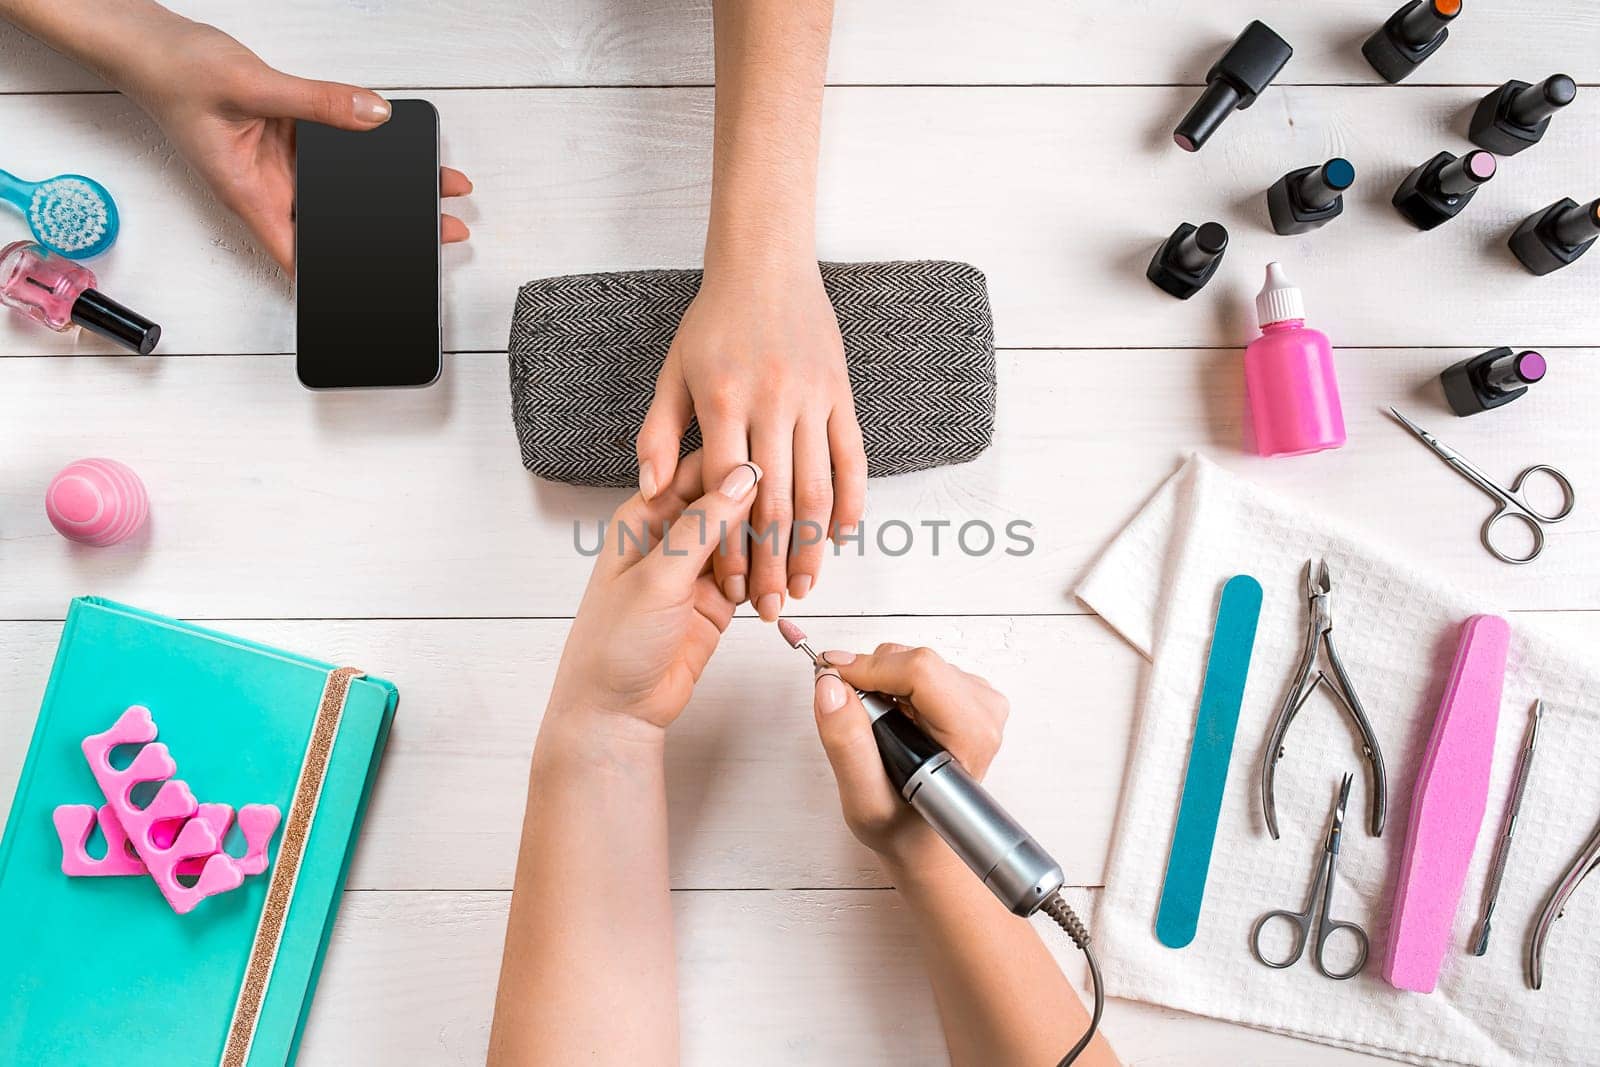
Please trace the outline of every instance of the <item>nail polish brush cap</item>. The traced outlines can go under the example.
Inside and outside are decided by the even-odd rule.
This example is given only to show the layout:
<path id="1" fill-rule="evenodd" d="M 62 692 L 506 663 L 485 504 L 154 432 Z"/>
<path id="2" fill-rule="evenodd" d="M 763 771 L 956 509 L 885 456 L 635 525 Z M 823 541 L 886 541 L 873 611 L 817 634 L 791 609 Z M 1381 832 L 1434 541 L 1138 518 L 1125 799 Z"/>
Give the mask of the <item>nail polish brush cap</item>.
<path id="1" fill-rule="evenodd" d="M 1290 283 L 1282 266 L 1277 261 L 1267 264 L 1265 285 L 1255 299 L 1259 325 L 1263 328 L 1274 323 L 1305 319 L 1303 294 L 1300 289 Z"/>
<path id="2" fill-rule="evenodd" d="M 153 350 L 161 335 L 161 327 L 90 287 L 83 291 L 73 305 L 70 316 L 74 323 L 141 355 L 147 355 Z"/>

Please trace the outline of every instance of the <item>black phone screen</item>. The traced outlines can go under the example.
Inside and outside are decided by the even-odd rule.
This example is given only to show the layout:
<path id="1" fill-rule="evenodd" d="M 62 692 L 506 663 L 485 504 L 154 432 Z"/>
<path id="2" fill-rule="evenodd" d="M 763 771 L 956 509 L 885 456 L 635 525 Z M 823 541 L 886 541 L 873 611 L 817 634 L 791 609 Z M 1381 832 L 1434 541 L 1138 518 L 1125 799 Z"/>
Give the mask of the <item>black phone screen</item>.
<path id="1" fill-rule="evenodd" d="M 441 367 L 438 151 L 438 117 L 433 105 L 423 100 L 393 100 L 390 120 L 375 129 L 355 133 L 301 120 L 296 127 L 296 246 L 297 374 L 304 385 L 313 389 L 384 386 L 425 386 L 437 379 Z"/>

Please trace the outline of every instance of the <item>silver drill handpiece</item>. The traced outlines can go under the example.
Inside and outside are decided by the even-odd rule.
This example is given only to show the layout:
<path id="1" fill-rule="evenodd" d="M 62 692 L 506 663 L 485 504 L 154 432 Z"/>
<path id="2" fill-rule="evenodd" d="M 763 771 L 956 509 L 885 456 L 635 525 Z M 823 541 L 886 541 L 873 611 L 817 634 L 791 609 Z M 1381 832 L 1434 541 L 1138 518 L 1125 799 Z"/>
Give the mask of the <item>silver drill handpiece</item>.
<path id="1" fill-rule="evenodd" d="M 872 721 L 873 731 L 888 777 L 902 796 L 1013 914 L 1031 916 L 1060 889 L 1065 879 L 1059 864 L 1016 822 L 952 755 L 917 726 L 897 705 L 892 696 L 875 692 L 855 690 Z M 821 667 L 829 666 L 807 645 L 804 633 L 789 620 L 780 620 L 779 627 L 786 641 Z"/>

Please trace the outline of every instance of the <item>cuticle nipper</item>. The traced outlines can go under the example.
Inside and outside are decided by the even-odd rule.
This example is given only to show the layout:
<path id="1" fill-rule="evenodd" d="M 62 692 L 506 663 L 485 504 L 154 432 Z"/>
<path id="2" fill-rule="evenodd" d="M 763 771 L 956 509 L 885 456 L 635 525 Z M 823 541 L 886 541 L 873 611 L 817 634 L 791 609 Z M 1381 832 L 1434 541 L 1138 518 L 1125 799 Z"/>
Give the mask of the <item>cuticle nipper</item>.
<path id="1" fill-rule="evenodd" d="M 1292 683 L 1279 709 L 1262 760 L 1260 783 L 1263 809 L 1269 832 L 1274 840 L 1280 838 L 1274 800 L 1275 770 L 1285 751 L 1284 740 L 1292 721 L 1318 686 L 1326 688 L 1356 728 L 1370 773 L 1369 811 L 1371 836 L 1381 836 L 1387 815 L 1386 771 L 1379 744 L 1332 640 L 1333 623 L 1330 604 L 1331 582 L 1327 562 L 1307 561 L 1305 583 L 1310 616 L 1304 649 Z M 1326 649 L 1326 663 L 1332 674 L 1316 668 L 1321 649 Z"/>

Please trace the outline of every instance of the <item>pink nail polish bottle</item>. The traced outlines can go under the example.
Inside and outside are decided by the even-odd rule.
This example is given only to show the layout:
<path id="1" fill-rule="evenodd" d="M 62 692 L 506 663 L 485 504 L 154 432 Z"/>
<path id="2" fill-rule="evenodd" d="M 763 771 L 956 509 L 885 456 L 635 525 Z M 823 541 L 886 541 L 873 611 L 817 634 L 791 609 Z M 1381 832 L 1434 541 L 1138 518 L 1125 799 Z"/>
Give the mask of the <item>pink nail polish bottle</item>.
<path id="1" fill-rule="evenodd" d="M 101 335 L 143 356 L 151 352 L 160 338 L 161 327 L 95 290 L 96 276 L 88 268 L 50 252 L 37 243 L 19 241 L 0 248 L 0 302 L 60 333 L 78 326 Z"/>
<path id="2" fill-rule="evenodd" d="M 1267 265 L 1266 284 L 1255 300 L 1262 333 L 1245 351 L 1245 376 L 1258 453 L 1264 456 L 1290 456 L 1337 448 L 1347 441 L 1330 341 L 1323 333 L 1306 327 L 1302 292 L 1290 284 L 1279 262 Z"/>

